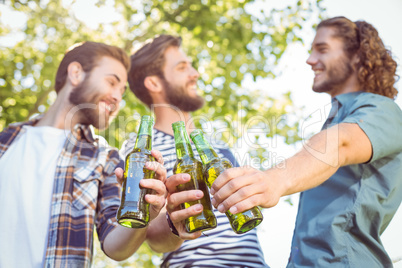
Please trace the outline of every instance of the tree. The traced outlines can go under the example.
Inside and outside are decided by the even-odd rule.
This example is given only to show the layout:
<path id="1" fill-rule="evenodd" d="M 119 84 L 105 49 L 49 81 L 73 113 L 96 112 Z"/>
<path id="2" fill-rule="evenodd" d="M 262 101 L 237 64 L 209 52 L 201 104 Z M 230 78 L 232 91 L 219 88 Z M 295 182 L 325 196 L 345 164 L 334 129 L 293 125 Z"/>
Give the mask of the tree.
<path id="1" fill-rule="evenodd" d="M 78 18 L 74 7 L 85 1 L 73 0 L 55 1 L 43 0 L 19 1 L 5 1 L 8 12 L 12 12 L 24 21 L 18 29 L 9 24 L 0 27 L 0 60 L 0 130 L 4 129 L 8 124 L 19 121 L 24 121 L 28 117 L 45 111 L 55 101 L 54 82 L 55 72 L 67 48 L 78 42 L 88 40 L 102 42 L 123 47 L 129 54 L 146 40 L 158 34 L 168 34 L 179 35 L 183 38 L 183 47 L 194 60 L 194 64 L 200 74 L 199 87 L 206 100 L 205 107 L 194 114 L 196 125 L 232 146 L 240 139 L 247 137 L 250 147 L 250 156 L 262 159 L 266 149 L 261 146 L 263 140 L 278 136 L 283 137 L 288 144 L 299 141 L 297 120 L 290 121 L 285 117 L 294 110 L 289 92 L 275 99 L 262 89 L 249 90 L 249 83 L 244 82 L 276 77 L 275 67 L 289 44 L 293 42 L 302 42 L 301 31 L 306 22 L 314 20 L 318 16 L 316 11 L 321 9 L 319 0 L 294 0 L 291 5 L 278 9 L 267 10 L 262 7 L 269 4 L 269 0 L 143 0 L 98 0 L 95 7 L 99 11 L 103 8 L 110 10 L 107 16 L 90 26 Z M 129 133 L 136 131 L 140 116 L 150 112 L 130 93 L 126 92 L 120 113 L 108 129 L 99 133 L 105 137 L 112 146 L 120 147 L 123 141 L 129 137 Z M 142 247 L 141 254 L 153 255 L 149 248 Z M 5 36 L 17 41 L 4 46 Z M 148 258 L 143 264 L 144 267 L 152 267 L 152 259 Z M 95 264 L 102 268 L 102 258 L 96 257 Z M 109 16 L 114 18 L 105 21 Z"/>

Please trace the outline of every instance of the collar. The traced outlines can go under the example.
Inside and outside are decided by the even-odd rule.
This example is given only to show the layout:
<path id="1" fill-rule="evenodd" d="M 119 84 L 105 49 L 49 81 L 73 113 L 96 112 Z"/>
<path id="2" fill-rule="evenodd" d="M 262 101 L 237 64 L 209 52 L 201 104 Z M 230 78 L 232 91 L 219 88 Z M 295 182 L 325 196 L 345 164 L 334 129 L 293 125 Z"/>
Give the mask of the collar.
<path id="1" fill-rule="evenodd" d="M 79 124 L 75 125 L 72 132 L 75 137 L 77 137 L 78 140 L 82 140 L 82 138 L 86 139 L 87 141 L 91 143 L 95 143 L 98 139 L 97 139 L 94 131 L 94 127 L 92 125 L 88 125 Z"/>
<path id="2" fill-rule="evenodd" d="M 78 140 L 82 140 L 83 138 L 89 142 L 90 143 L 94 143 L 98 141 L 98 139 L 95 134 L 94 127 L 91 125 L 76 124 L 73 129 L 72 133 L 77 139 Z M 32 126 L 36 124 L 43 116 L 43 114 L 41 114 L 33 117 L 29 120 L 30 121 L 14 123 L 9 125 L 10 128 L 13 128 L 19 131 L 22 127 L 26 125 L 28 126 Z"/>
<path id="3" fill-rule="evenodd" d="M 342 106 L 346 105 L 347 103 L 355 100 L 360 94 L 364 92 L 365 91 L 358 91 L 354 92 L 346 93 L 338 95 L 333 98 L 332 99 L 333 104 L 335 100 L 339 102 Z"/>

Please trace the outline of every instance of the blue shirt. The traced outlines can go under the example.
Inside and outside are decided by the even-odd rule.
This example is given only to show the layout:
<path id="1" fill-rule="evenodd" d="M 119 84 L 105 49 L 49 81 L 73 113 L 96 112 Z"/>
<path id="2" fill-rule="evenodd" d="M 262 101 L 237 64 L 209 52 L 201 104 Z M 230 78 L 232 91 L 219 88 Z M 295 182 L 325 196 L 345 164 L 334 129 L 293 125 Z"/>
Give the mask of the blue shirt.
<path id="1" fill-rule="evenodd" d="M 397 210 L 402 200 L 402 112 L 395 102 L 389 98 L 375 94 L 363 92 L 354 92 L 336 96 L 333 100 L 333 106 L 324 129 L 340 123 L 349 123 L 358 124 L 368 137 L 371 143 L 373 151 L 371 159 L 366 163 L 346 166 L 339 168 L 337 172 L 321 185 L 300 194 L 299 208 L 288 267 L 392 267 L 392 263 L 381 242 L 380 236 L 386 228 Z"/>

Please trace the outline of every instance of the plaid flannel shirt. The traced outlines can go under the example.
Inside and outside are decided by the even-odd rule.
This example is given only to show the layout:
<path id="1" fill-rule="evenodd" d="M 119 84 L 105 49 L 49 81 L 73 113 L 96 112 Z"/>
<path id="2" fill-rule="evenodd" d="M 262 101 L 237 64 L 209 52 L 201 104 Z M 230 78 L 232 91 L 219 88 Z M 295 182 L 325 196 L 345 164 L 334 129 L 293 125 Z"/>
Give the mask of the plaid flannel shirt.
<path id="1" fill-rule="evenodd" d="M 95 224 L 102 249 L 104 240 L 108 233 L 116 227 L 116 215 L 120 202 L 121 188 L 114 175 L 114 171 L 117 166 L 123 167 L 123 162 L 120 157 L 117 149 L 108 146 L 107 142 L 101 137 L 95 137 L 91 126 L 77 125 L 68 136 L 58 160 L 55 174 L 46 254 L 44 267 L 90 267 L 93 253 L 93 233 Z M 35 119 L 28 122 L 12 124 L 0 134 L 0 158 L 22 132 L 22 125 L 33 125 L 40 119 Z"/>

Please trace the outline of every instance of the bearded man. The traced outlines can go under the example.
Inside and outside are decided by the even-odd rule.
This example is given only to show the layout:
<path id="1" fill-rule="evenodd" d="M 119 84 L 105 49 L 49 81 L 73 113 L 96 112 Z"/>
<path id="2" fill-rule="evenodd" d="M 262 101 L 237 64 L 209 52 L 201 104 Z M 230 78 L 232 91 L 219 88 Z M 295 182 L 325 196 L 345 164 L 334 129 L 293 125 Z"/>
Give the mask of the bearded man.
<path id="1" fill-rule="evenodd" d="M 386 49 L 376 29 L 370 24 L 364 21 L 353 22 L 344 17 L 335 17 L 319 23 L 307 63 L 311 66 L 315 74 L 313 88 L 315 92 L 326 92 L 332 99 L 332 108 L 322 130 L 306 142 L 300 151 L 279 166 L 263 171 L 250 168 L 228 169 L 217 178 L 211 188 L 211 192 L 214 196 L 212 202 L 220 211 L 240 212 L 257 205 L 268 208 L 276 205 L 281 196 L 301 192 L 288 267 L 393 267 L 392 261 L 385 250 L 380 237 L 389 224 L 402 201 L 402 111 L 394 101 L 398 92 L 395 87 L 397 65 L 390 51 Z"/>
<path id="2" fill-rule="evenodd" d="M 117 114 L 127 82 L 127 74 L 130 64 L 128 55 L 120 48 L 100 43 L 85 42 L 77 45 L 68 50 L 60 64 L 56 76 L 55 88 L 57 95 L 55 102 L 47 112 L 27 122 L 11 124 L 0 135 L 0 209 L 2 216 L 0 223 L 0 267 L 90 267 L 93 255 L 93 231 L 96 227 L 101 246 L 106 255 L 116 260 L 122 260 L 132 255 L 145 239 L 146 229 L 130 229 L 116 224 L 116 215 L 120 202 L 121 187 L 114 173 L 116 167 L 124 165 L 117 149 L 109 146 L 103 138 L 94 135 L 92 126 L 101 129 L 107 128 L 111 119 Z M 155 169 L 158 179 L 143 181 L 142 186 L 154 190 L 154 194 L 146 197 L 154 211 L 149 220 L 155 219 L 165 202 L 166 189 L 164 183 L 167 171 L 158 162 L 149 169 Z M 159 152 L 153 152 L 156 159 L 161 158 Z"/>
<path id="3" fill-rule="evenodd" d="M 204 99 L 197 94 L 197 82 L 199 75 L 192 65 L 192 61 L 181 48 L 181 38 L 169 35 L 161 35 L 146 44 L 131 56 L 131 68 L 128 77 L 130 88 L 139 99 L 155 112 L 155 121 L 153 147 L 161 152 L 163 156 L 168 175 L 172 175 L 172 169 L 176 159 L 172 123 L 184 120 L 188 134 L 195 129 L 191 113 L 203 107 Z M 164 210 L 149 228 L 147 234 L 147 241 L 153 250 L 165 253 L 161 267 L 259 267 L 267 267 L 257 236 L 256 230 L 254 229 L 242 235 L 236 234 L 231 228 L 229 221 L 224 213 L 214 212 L 217 217 L 218 228 L 204 232 L 203 237 L 200 231 L 191 234 L 186 232 L 184 225 L 184 219 L 198 214 L 203 210 L 202 205 L 194 205 L 181 211 L 180 207 L 181 203 L 200 199 L 203 195 L 202 191 L 198 190 L 178 192 L 175 191 L 177 185 L 189 181 L 190 177 L 188 174 L 178 174 L 167 179 L 166 184 L 169 193 L 166 206 L 168 213 L 167 219 Z M 228 158 L 236 167 L 238 165 L 233 155 L 227 147 L 220 145 L 215 147 L 220 156 Z M 124 155 L 130 152 L 134 145 L 135 137 L 131 137 L 125 144 L 122 149 Z M 193 146 L 194 155 L 199 156 L 194 146 Z"/>

